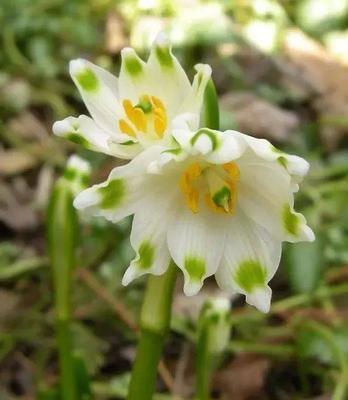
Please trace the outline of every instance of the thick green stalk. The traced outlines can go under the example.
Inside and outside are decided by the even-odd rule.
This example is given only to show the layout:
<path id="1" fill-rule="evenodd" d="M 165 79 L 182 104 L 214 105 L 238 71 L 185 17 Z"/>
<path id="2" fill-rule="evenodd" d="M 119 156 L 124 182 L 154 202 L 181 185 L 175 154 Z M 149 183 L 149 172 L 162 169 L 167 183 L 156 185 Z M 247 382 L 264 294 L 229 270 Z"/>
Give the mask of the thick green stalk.
<path id="1" fill-rule="evenodd" d="M 161 276 L 156 276 L 150 275 L 149 277 L 140 319 L 140 340 L 134 365 L 127 400 L 151 400 L 154 394 L 158 363 L 160 359 L 166 335 L 168 331 L 170 322 L 171 310 L 176 274 L 176 266 L 171 263 L 166 273 Z"/>
<path id="2" fill-rule="evenodd" d="M 205 90 L 204 97 L 203 108 L 201 118 L 201 127 L 210 128 L 210 129 L 219 130 L 220 125 L 219 116 L 219 110 L 218 99 L 216 91 L 215 86 L 212 79 L 210 79 Z"/>
<path id="3" fill-rule="evenodd" d="M 77 219 L 75 210 L 73 207 L 73 196 L 69 185 L 63 177 L 56 184 L 51 196 L 47 218 L 48 224 L 48 248 L 51 261 L 53 277 L 54 296 L 56 317 L 56 330 L 59 358 L 61 395 L 63 399 L 77 400 L 71 331 L 71 316 L 70 291 L 72 275 L 72 271 L 75 265 L 76 234 L 76 229 Z"/>
<path id="4" fill-rule="evenodd" d="M 209 349 L 209 345 L 208 330 L 206 329 L 201 332 L 198 338 L 196 360 L 196 395 L 197 399 L 202 400 L 210 400 L 210 386 L 216 360 L 214 356 Z"/>
<path id="5" fill-rule="evenodd" d="M 222 353 L 227 347 L 229 341 L 231 325 L 229 300 L 220 298 L 215 298 L 210 300 L 203 306 L 198 323 L 198 334 L 196 350 L 196 398 L 199 400 L 210 400 L 210 386 L 213 373 L 219 362 Z"/>

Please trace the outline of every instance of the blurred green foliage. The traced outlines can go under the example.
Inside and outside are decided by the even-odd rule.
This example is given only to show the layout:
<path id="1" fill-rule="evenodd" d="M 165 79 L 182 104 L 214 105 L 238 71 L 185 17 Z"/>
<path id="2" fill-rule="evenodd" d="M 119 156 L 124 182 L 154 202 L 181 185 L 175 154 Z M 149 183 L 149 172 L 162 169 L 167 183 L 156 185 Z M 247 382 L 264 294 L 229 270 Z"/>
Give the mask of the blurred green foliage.
<path id="1" fill-rule="evenodd" d="M 1 41 L 0 62 L 0 157 L 7 157 L 13 168 L 10 172 L 0 164 L 0 381 L 0 398 L 6 400 L 30 398 L 55 399 L 57 375 L 51 278 L 43 236 L 47 195 L 54 179 L 61 174 L 68 154 L 77 151 L 92 163 L 95 181 L 100 181 L 118 161 L 85 151 L 52 137 L 52 121 L 86 111 L 68 75 L 69 59 L 85 57 L 114 72 L 118 69 L 120 48 L 132 44 L 145 56 L 153 38 L 160 29 L 166 30 L 182 63 L 192 76 L 192 66 L 200 61 L 210 63 L 214 69 L 214 79 L 223 105 L 227 104 L 226 96 L 232 96 L 234 106 L 221 107 L 221 126 L 236 129 L 244 126 L 239 107 L 242 102 L 237 96 L 242 92 L 281 112 L 286 111 L 299 122 L 287 136 L 270 137 L 271 126 L 281 129 L 283 120 L 271 119 L 262 129 L 262 134 L 284 150 L 303 156 L 311 161 L 311 170 L 297 197 L 297 204 L 317 233 L 318 239 L 314 244 L 286 245 L 281 271 L 272 282 L 275 301 L 270 317 L 244 307 L 232 311 L 234 331 L 223 369 L 229 370 L 232 360 L 251 352 L 268 361 L 271 366 L 263 378 L 262 392 L 254 394 L 259 399 L 301 399 L 332 392 L 340 386 L 347 358 L 347 337 L 348 191 L 347 108 L 347 80 L 334 82 L 344 64 L 331 54 L 342 56 L 348 47 L 348 3 L 344 0 L 238 0 L 234 1 L 114 0 L 10 0 L 2 0 L 0 8 Z M 122 274 L 133 254 L 128 238 L 131 220 L 114 226 L 96 218 L 81 221 L 78 264 L 73 292 L 75 348 L 83 363 L 79 363 L 80 384 L 85 385 L 87 371 L 92 379 L 91 390 L 95 399 L 124 398 L 126 389 L 135 334 L 119 317 L 105 297 L 120 301 L 132 318 L 137 315 L 144 282 L 142 278 L 126 289 L 120 285 Z M 180 309 L 173 318 L 171 343 L 166 354 L 174 374 L 184 348 L 195 340 L 196 319 Z M 288 72 L 294 61 L 288 58 L 285 46 L 289 29 L 300 29 L 326 54 L 316 63 L 301 55 L 302 69 Z M 100 284 L 97 288 L 79 274 L 83 267 Z M 251 114 L 249 121 L 259 117 L 249 100 L 244 112 Z M 326 57 L 333 71 L 321 73 Z M 321 92 L 313 82 L 315 76 L 325 86 Z M 194 308 L 194 300 L 185 300 L 185 310 Z M 215 390 L 228 398 L 227 388 L 220 386 Z M 20 213 L 20 223 L 14 224 L 15 216 Z M 277 379 L 282 370 L 286 371 L 285 378 Z M 159 391 L 169 392 L 162 382 Z M 192 372 L 188 366 L 187 376 L 192 379 Z M 91 388 L 84 386 L 87 397 Z M 331 106 L 339 103 L 338 112 Z M 344 359 L 336 359 L 339 351 Z M 31 224 L 25 224 L 27 214 Z"/>

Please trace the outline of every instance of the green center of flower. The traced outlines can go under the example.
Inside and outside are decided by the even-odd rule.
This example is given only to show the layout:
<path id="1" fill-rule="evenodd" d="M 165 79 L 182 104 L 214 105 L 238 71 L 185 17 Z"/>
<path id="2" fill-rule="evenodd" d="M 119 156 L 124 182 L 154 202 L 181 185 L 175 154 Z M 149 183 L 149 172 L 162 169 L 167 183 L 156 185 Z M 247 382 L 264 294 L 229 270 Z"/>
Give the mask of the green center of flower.
<path id="1" fill-rule="evenodd" d="M 162 138 L 167 127 L 167 115 L 165 107 L 161 100 L 154 96 L 144 95 L 139 97 L 138 104 L 133 105 L 131 101 L 127 99 L 123 100 L 123 107 L 125 115 L 125 118 L 119 120 L 119 129 L 124 133 L 132 137 L 136 137 L 137 132 L 150 135 L 157 139 Z"/>
<path id="2" fill-rule="evenodd" d="M 221 165 L 204 165 L 196 161 L 188 167 L 180 176 L 179 184 L 181 191 L 184 196 L 187 207 L 194 213 L 199 212 L 200 200 L 202 197 L 209 209 L 215 212 L 233 214 L 235 210 L 237 199 L 237 187 L 240 176 L 239 168 L 236 163 L 232 162 Z"/>

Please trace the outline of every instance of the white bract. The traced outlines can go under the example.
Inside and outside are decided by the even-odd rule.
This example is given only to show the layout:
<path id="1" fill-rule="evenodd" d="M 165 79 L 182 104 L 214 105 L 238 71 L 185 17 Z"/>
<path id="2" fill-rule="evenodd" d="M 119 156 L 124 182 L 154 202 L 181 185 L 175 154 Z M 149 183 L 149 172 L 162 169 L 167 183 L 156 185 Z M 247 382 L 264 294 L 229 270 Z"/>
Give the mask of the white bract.
<path id="1" fill-rule="evenodd" d="M 244 294 L 247 302 L 265 313 L 270 309 L 271 291 L 268 283 L 275 273 L 280 262 L 282 241 L 296 242 L 305 240 L 314 241 L 314 235 L 302 215 L 294 211 L 294 194 L 298 189 L 298 185 L 308 170 L 308 162 L 298 157 L 285 154 L 276 149 L 266 140 L 253 138 L 235 131 L 220 132 L 204 128 L 194 132 L 190 129 L 197 117 L 193 116 L 174 121 L 173 135 L 176 146 L 169 149 L 159 145 L 154 145 L 144 151 L 127 165 L 113 169 L 106 181 L 85 190 L 75 198 L 75 206 L 116 222 L 129 215 L 134 214 L 131 236 L 131 243 L 137 255 L 125 273 L 122 283 L 127 284 L 137 277 L 147 273 L 158 275 L 166 272 L 171 257 L 184 274 L 184 290 L 187 295 L 194 295 L 199 291 L 207 277 L 214 275 L 221 288 Z"/>
<path id="2" fill-rule="evenodd" d="M 207 65 L 200 64 L 195 67 L 197 72 L 191 84 L 186 74 L 177 60 L 173 55 L 170 47 L 164 38 L 160 38 L 154 43 L 147 63 L 140 59 L 132 48 L 126 48 L 121 51 L 122 61 L 118 79 L 107 71 L 83 59 L 72 60 L 70 64 L 70 73 L 81 95 L 92 118 L 82 115 L 77 118 L 69 117 L 54 124 L 53 131 L 57 135 L 83 145 L 88 149 L 100 152 L 120 158 L 130 159 L 151 145 L 156 144 L 170 145 L 171 141 L 172 121 L 182 115 L 189 113 L 200 115 L 206 85 L 211 75 L 211 68 Z M 199 117 L 194 121 L 199 124 Z M 191 128 L 198 129 L 198 125 Z"/>

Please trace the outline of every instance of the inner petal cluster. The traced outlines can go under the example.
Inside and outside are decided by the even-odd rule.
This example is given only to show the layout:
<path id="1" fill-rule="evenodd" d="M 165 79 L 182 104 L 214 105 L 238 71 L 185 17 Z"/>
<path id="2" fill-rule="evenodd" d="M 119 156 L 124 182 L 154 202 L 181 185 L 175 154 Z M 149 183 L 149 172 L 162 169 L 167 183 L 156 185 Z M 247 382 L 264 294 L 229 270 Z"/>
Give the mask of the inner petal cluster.
<path id="1" fill-rule="evenodd" d="M 238 184 L 240 177 L 240 171 L 238 166 L 235 162 L 231 162 L 220 165 L 216 165 L 199 162 L 194 162 L 187 167 L 180 177 L 179 182 L 179 186 L 185 200 L 187 207 L 194 213 L 198 213 L 200 209 L 202 200 L 209 209 L 214 212 L 221 213 L 234 214 L 237 202 Z"/>
<path id="2" fill-rule="evenodd" d="M 138 103 L 134 105 L 129 99 L 125 99 L 122 103 L 125 115 L 125 118 L 119 120 L 119 127 L 122 132 L 132 137 L 136 138 L 138 134 L 146 134 L 155 139 L 160 139 L 162 138 L 167 127 L 167 114 L 166 109 L 162 101 L 157 97 L 150 95 L 143 95 L 139 97 Z"/>

